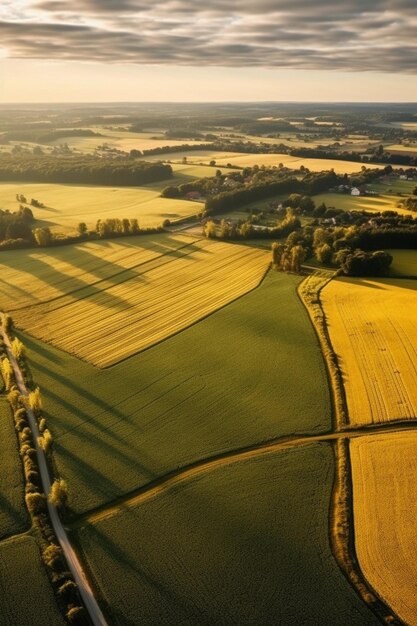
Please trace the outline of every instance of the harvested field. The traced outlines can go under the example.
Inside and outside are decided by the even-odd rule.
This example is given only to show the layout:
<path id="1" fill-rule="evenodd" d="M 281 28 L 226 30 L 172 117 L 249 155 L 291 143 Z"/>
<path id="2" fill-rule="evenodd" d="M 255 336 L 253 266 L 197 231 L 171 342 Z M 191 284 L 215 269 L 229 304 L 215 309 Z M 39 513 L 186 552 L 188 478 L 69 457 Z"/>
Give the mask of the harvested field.
<path id="1" fill-rule="evenodd" d="M 331 342 L 340 362 L 346 392 L 350 424 L 357 426 L 402 419 L 409 419 L 417 417 L 417 351 L 416 338 L 417 318 L 416 297 L 417 281 L 404 279 L 400 280 L 349 279 L 345 278 L 331 281 L 322 292 L 322 301 L 327 319 Z"/>
<path id="2" fill-rule="evenodd" d="M 172 162 L 179 161 L 186 156 L 188 163 L 197 163 L 208 164 L 211 160 L 215 160 L 217 166 L 224 166 L 229 163 L 234 166 L 241 167 L 251 166 L 256 165 L 277 166 L 281 163 L 290 168 L 297 169 L 302 165 L 314 172 L 333 169 L 339 174 L 360 172 L 362 163 L 358 162 L 345 161 L 336 159 L 319 159 L 298 157 L 280 153 L 276 154 L 243 153 L 229 152 L 220 152 L 204 150 L 198 150 L 194 151 L 173 153 L 168 156 Z M 160 160 L 164 156 L 147 157 L 147 160 Z M 372 169 L 382 167 L 379 165 L 367 164 L 367 167 Z"/>
<path id="3" fill-rule="evenodd" d="M 126 130 L 111 130 L 107 128 L 93 126 L 91 129 L 95 132 L 99 132 L 102 136 L 82 137 L 75 137 L 73 136 L 63 137 L 48 143 L 52 146 L 67 143 L 71 149 L 75 149 L 83 153 L 93 153 L 98 146 L 105 144 L 111 148 L 125 151 L 129 151 L 135 149 L 140 151 L 168 146 L 172 146 L 181 145 L 185 143 L 192 145 L 198 145 L 207 141 L 200 141 L 166 138 L 162 133 L 140 132 L 133 132 Z"/>
<path id="4" fill-rule="evenodd" d="M 34 249 L 14 251 L 4 251 L 0 256 L 0 307 L 5 310 L 12 311 L 43 302 L 47 302 L 63 296 L 76 293 L 88 286 L 97 286 L 97 291 L 117 282 L 135 277 L 143 264 L 164 258 L 169 259 L 176 251 L 191 245 L 198 240 L 179 234 L 171 235 L 157 234 L 138 237 L 129 237 L 111 240 L 96 241 L 46 249 Z"/>
<path id="5" fill-rule="evenodd" d="M 417 432 L 409 431 L 382 435 L 362 437 L 352 440 L 350 444 L 353 485 L 353 497 L 356 551 L 362 571 L 369 582 L 376 591 L 403 621 L 411 626 L 417 626 L 417 545 L 416 541 L 417 493 L 416 479 L 417 471 Z"/>
<path id="6" fill-rule="evenodd" d="M 136 257 L 134 267 L 70 295 L 45 304 L 15 312 L 14 319 L 19 326 L 30 333 L 100 367 L 112 365 L 154 344 L 183 329 L 257 286 L 267 270 L 271 255 L 265 251 L 243 246 L 191 238 L 190 242 L 172 253 L 156 254 L 154 250 L 145 250 Z"/>
<path id="7" fill-rule="evenodd" d="M 1 599 L 0 626 L 65 626 L 65 621 L 58 610 L 53 591 L 40 558 L 39 549 L 34 539 L 30 535 L 4 541 L 0 545 L 0 595 Z"/>
<path id="8" fill-rule="evenodd" d="M 83 526 L 78 535 L 82 550 L 105 598 L 110 605 L 115 625 L 160 624 L 164 626 L 182 624 L 238 624 L 242 626 L 288 624 L 331 624 L 355 626 L 375 625 L 379 622 L 360 600 L 342 574 L 330 551 L 328 535 L 328 513 L 334 472 L 331 445 L 315 444 L 300 449 L 276 453 L 215 469 L 148 499 L 111 517 Z"/>

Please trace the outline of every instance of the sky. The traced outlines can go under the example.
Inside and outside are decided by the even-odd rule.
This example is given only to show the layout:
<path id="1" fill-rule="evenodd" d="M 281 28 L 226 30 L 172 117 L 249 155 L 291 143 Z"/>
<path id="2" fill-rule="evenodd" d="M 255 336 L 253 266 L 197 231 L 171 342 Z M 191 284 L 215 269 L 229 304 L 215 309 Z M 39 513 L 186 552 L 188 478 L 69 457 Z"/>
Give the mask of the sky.
<path id="1" fill-rule="evenodd" d="M 0 0 L 0 102 L 6 102 L 193 101 L 339 101 L 408 102 L 417 101 L 417 0 L 193 0 Z"/>

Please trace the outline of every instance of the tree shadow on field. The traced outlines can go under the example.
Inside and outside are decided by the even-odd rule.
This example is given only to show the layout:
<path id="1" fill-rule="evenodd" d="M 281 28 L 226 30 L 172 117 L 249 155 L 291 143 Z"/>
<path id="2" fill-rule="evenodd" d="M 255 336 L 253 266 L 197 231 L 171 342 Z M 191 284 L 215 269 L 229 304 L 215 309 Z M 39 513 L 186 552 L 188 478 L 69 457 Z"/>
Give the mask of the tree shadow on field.
<path id="1" fill-rule="evenodd" d="M 358 287 L 365 287 L 377 290 L 384 290 L 384 288 L 375 282 L 382 280 L 381 277 L 375 277 L 375 278 L 367 276 L 368 277 L 352 277 L 344 276 L 342 277 L 333 279 L 332 283 L 333 282 L 338 283 L 336 282 L 346 283 L 354 285 Z"/>
<path id="2" fill-rule="evenodd" d="M 55 289 L 61 292 L 60 296 L 44 300 L 42 298 L 35 305 L 50 302 L 75 291 L 87 288 L 89 289 L 89 296 L 97 294 L 102 294 L 103 290 L 87 283 L 80 278 L 74 277 L 70 277 L 64 272 L 62 272 L 57 269 L 60 259 L 58 255 L 54 254 L 49 254 L 49 250 L 45 253 L 56 259 L 57 263 L 52 265 L 39 258 L 29 255 L 27 266 L 27 271 L 30 271 L 31 275 L 48 284 Z M 125 300 L 111 294 L 107 293 L 105 306 L 122 310 L 125 306 Z M 1 259 L 3 266 L 8 265 L 14 272 L 14 267 L 13 258 Z M 30 296 L 33 292 L 33 289 L 21 290 Z M 9 307 L 9 311 L 13 311 L 19 308 L 26 308 L 27 304 L 16 308 Z"/>
<path id="3" fill-rule="evenodd" d="M 133 446 L 128 436 L 120 436 L 112 430 L 114 420 L 131 424 L 129 416 L 85 389 L 78 386 L 62 376 L 58 375 L 32 358 L 34 368 L 65 386 L 73 389 L 75 398 L 81 397 L 91 403 L 95 410 L 98 406 L 101 410 L 100 415 L 105 415 L 113 421 L 110 425 L 99 420 L 97 416 L 86 412 L 77 405 L 77 401 L 73 404 L 64 398 L 63 394 L 55 393 L 49 386 L 42 391 L 46 400 L 50 399 L 55 404 L 71 415 L 75 415 L 82 421 L 68 428 L 68 422 L 60 411 L 52 415 L 46 410 L 45 415 L 50 423 L 53 431 L 53 424 L 58 425 L 62 431 L 54 440 L 57 446 L 61 446 L 66 456 L 70 456 L 77 466 L 81 464 L 79 457 L 62 445 L 65 437 L 73 437 L 80 440 L 80 447 L 87 438 L 91 441 L 91 451 L 95 448 L 100 449 L 110 458 L 118 459 L 121 464 L 125 466 L 126 470 L 137 471 L 149 480 L 155 478 L 155 474 L 138 459 L 138 450 Z M 95 472 L 92 466 L 82 462 L 87 468 L 86 477 L 88 480 L 88 472 Z M 93 436 L 88 431 L 89 427 L 96 431 Z M 149 466 L 155 465 L 155 461 L 149 458 Z M 140 453 L 142 460 L 146 452 L 141 449 Z M 135 423 L 132 428 L 138 431 L 139 425 Z M 105 441 L 104 436 L 110 439 L 113 443 Z"/>
<path id="4" fill-rule="evenodd" d="M 388 286 L 394 286 L 399 289 L 406 289 L 412 291 L 417 291 L 417 280 L 410 277 L 391 276 L 377 277 L 349 277 L 344 277 L 333 279 L 335 282 L 339 281 L 345 283 L 352 284 L 358 287 L 367 287 L 367 288 L 385 291 Z"/>
<path id="5" fill-rule="evenodd" d="M 60 464 L 70 468 L 76 479 L 83 485 L 81 492 L 85 490 L 94 492 L 97 496 L 97 503 L 88 502 L 85 508 L 87 512 L 96 507 L 113 500 L 126 492 L 122 487 L 124 476 L 121 477 L 121 481 L 116 482 L 111 478 L 115 470 L 111 472 L 105 473 L 95 465 L 85 460 L 84 450 L 82 439 L 76 449 L 82 452 L 77 454 L 67 446 L 58 441 L 54 445 Z M 158 475 L 150 471 L 136 460 L 134 468 L 131 458 L 130 460 L 116 450 L 115 452 L 109 445 L 106 454 L 109 461 L 116 456 L 120 456 L 123 459 L 126 470 L 135 471 L 135 476 L 139 485 L 153 481 Z M 89 451 L 88 458 L 94 457 L 94 449 Z M 110 464 L 103 467 L 108 468 Z"/>
<path id="6" fill-rule="evenodd" d="M 49 346 L 47 349 L 45 342 L 37 341 L 30 335 L 25 333 L 20 337 L 28 350 L 31 353 L 30 358 L 32 362 L 32 355 L 38 354 L 49 361 L 57 364 L 58 365 L 64 365 L 65 361 L 62 357 L 57 354 L 57 350 L 51 350 Z M 40 368 L 42 367 L 38 361 L 34 360 L 33 362 L 37 364 L 35 365 Z"/>

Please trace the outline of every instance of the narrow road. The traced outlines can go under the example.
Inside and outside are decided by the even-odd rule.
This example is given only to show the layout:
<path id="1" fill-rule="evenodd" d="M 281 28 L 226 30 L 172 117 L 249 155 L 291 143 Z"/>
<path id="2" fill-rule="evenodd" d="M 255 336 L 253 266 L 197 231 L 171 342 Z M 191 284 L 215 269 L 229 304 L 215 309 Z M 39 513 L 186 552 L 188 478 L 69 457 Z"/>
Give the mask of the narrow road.
<path id="1" fill-rule="evenodd" d="M 406 420 L 402 422 L 381 424 L 314 435 L 303 435 L 276 439 L 268 442 L 222 453 L 216 456 L 198 461 L 159 478 L 136 490 L 81 516 L 69 525 L 74 528 L 82 527 L 86 523 L 92 523 L 105 519 L 122 510 L 139 504 L 163 492 L 184 481 L 218 468 L 259 456 L 300 446 L 323 442 L 330 442 L 338 439 L 351 438 L 373 435 L 379 435 L 407 430 L 416 430 L 417 424 L 415 420 Z"/>
<path id="2" fill-rule="evenodd" d="M 78 587 L 84 604 L 94 626 L 107 626 L 106 620 L 95 598 L 91 588 L 76 554 L 72 547 L 66 532 L 59 517 L 56 507 L 48 500 L 47 504 L 50 518 L 55 534 L 64 553 L 70 570 Z M 39 432 L 35 416 L 32 410 L 27 405 L 27 414 L 34 441 L 41 478 L 43 491 L 47 497 L 51 490 L 51 480 L 45 455 L 43 450 L 38 443 Z M 0 327 L 0 334 L 2 337 L 6 348 L 9 360 L 13 368 L 17 385 L 21 395 L 27 398 L 29 394 L 25 384 L 23 376 L 19 366 L 13 354 L 9 337 L 1 325 Z"/>

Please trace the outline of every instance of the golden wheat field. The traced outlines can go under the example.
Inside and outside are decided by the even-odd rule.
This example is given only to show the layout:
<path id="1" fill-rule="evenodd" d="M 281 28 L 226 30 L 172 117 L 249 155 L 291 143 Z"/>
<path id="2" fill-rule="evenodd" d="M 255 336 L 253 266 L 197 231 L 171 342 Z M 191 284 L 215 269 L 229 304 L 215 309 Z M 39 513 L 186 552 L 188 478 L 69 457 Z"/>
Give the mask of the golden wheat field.
<path id="1" fill-rule="evenodd" d="M 337 279 L 329 283 L 322 292 L 322 301 L 328 324 L 331 342 L 340 362 L 346 393 L 350 423 L 356 426 L 402 419 L 415 418 L 417 414 L 417 316 L 416 297 L 417 281 L 411 280 Z"/>
<path id="2" fill-rule="evenodd" d="M 362 571 L 370 584 L 404 622 L 412 626 L 417 625 L 417 553 L 416 530 L 417 506 L 417 486 L 415 478 L 417 471 L 417 432 L 408 431 L 383 435 L 359 437 L 350 442 L 353 488 L 353 504 L 354 510 L 356 551 Z"/>
<path id="3" fill-rule="evenodd" d="M 265 250 L 183 236 L 189 242 L 173 249 L 170 236 L 164 249 L 160 238 L 158 251 L 144 244 L 142 249 L 136 251 L 128 269 L 115 269 L 113 276 L 103 272 L 102 279 L 79 286 L 71 291 L 71 279 L 66 287 L 68 295 L 56 298 L 52 293 L 63 286 L 53 285 L 48 302 L 16 310 L 12 315 L 17 325 L 32 334 L 100 367 L 109 366 L 174 334 L 257 286 L 268 268 L 270 254 Z M 68 261 L 59 268 L 64 277 L 68 271 Z M 79 285 L 81 280 L 74 278 Z M 99 268 L 94 275 L 99 275 Z"/>
<path id="4" fill-rule="evenodd" d="M 32 249 L 17 251 L 4 251 L 0 256 L 0 306 L 5 310 L 11 311 L 31 305 L 49 301 L 77 291 L 89 285 L 100 285 L 104 289 L 106 279 L 111 284 L 120 273 L 126 280 L 127 270 L 138 268 L 142 264 L 165 255 L 173 254 L 177 249 L 190 247 L 194 240 L 188 236 L 177 234 L 168 236 L 163 233 L 140 237 L 129 237 L 112 240 L 94 241 L 60 247 L 44 249 Z"/>

